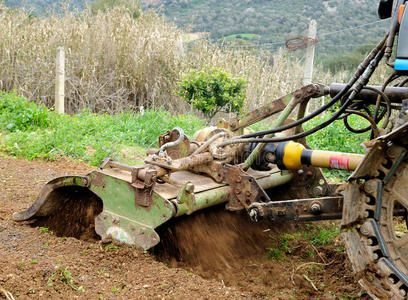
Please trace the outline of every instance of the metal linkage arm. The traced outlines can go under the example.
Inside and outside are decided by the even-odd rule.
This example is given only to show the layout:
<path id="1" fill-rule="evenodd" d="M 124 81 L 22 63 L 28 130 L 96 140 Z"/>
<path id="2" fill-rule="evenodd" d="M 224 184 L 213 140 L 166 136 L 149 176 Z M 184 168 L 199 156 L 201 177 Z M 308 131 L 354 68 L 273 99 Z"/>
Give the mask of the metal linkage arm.
<path id="1" fill-rule="evenodd" d="M 321 97 L 327 93 L 327 89 L 325 86 L 318 84 L 310 84 L 299 89 L 294 92 L 287 95 L 271 102 L 242 116 L 241 118 L 230 121 L 231 130 L 235 131 L 249 126 L 273 115 L 284 110 L 287 105 L 291 102 L 296 106 L 298 103 L 307 102 L 311 98 Z"/>
<path id="2" fill-rule="evenodd" d="M 262 219 L 269 219 L 273 221 L 286 221 L 290 220 L 301 221 L 318 220 L 341 219 L 342 215 L 343 200 L 343 196 L 332 196 L 328 197 L 316 198 L 279 201 L 273 201 L 265 203 L 256 202 L 251 205 L 248 210 L 249 215 L 253 221 L 258 221 Z"/>

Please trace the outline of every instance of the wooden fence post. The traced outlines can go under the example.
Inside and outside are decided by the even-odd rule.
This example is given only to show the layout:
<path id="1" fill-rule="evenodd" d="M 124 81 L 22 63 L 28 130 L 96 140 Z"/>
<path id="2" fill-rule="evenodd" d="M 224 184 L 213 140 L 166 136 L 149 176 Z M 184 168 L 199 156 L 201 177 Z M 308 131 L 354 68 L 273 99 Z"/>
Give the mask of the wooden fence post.
<path id="1" fill-rule="evenodd" d="M 317 24 L 315 20 L 311 20 L 309 26 L 308 38 L 309 38 L 306 51 L 306 56 L 304 69 L 303 84 L 303 85 L 307 85 L 311 83 L 312 83 L 313 69 L 314 62 L 315 44 L 314 40 L 316 39 Z M 308 111 L 310 110 L 312 105 L 311 101 L 309 101 L 307 112 Z"/>
<path id="2" fill-rule="evenodd" d="M 56 71 L 55 94 L 55 111 L 60 114 L 64 114 L 64 99 L 65 95 L 64 91 L 65 85 L 65 54 L 64 49 L 63 47 L 59 47 L 57 48 L 56 57 Z"/>

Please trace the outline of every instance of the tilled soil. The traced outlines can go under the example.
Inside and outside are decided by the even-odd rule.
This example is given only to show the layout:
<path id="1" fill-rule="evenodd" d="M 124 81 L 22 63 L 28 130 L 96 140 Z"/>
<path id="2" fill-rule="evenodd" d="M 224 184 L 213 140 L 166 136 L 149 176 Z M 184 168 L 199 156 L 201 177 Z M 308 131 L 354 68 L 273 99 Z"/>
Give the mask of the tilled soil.
<path id="1" fill-rule="evenodd" d="M 93 170 L 88 165 L 64 159 L 52 162 L 33 162 L 7 157 L 0 157 L 0 299 L 5 298 L 6 290 L 17 299 L 33 298 L 38 299 L 73 299 L 234 299 L 329 299 L 355 297 L 359 295 L 360 290 L 352 274 L 352 270 L 343 252 L 339 252 L 337 247 L 331 246 L 312 249 L 306 241 L 300 239 L 290 240 L 289 251 L 281 260 L 273 260 L 267 257 L 267 249 L 271 243 L 276 242 L 279 233 L 296 230 L 296 224 L 250 224 L 246 215 L 233 214 L 214 209 L 183 218 L 160 229 L 163 243 L 148 253 L 138 248 L 96 239 L 92 234 L 87 234 L 85 240 L 59 236 L 37 223 L 17 223 L 12 220 L 11 215 L 30 206 L 46 182 L 56 177 L 70 174 L 83 175 Z"/>

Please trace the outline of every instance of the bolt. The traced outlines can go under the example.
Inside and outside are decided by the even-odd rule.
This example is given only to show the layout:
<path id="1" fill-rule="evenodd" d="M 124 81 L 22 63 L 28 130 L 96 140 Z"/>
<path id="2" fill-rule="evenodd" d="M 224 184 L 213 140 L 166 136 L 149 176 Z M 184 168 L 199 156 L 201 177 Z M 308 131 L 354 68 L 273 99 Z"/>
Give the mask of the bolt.
<path id="1" fill-rule="evenodd" d="M 368 193 L 374 193 L 377 189 L 377 181 L 373 180 L 369 180 L 364 183 L 364 190 Z"/>
<path id="2" fill-rule="evenodd" d="M 320 203 L 316 202 L 312 204 L 310 208 L 311 212 L 315 215 L 317 215 L 321 213 L 321 207 Z"/>
<path id="3" fill-rule="evenodd" d="M 88 186 L 89 182 L 87 177 L 83 177 L 85 178 L 82 178 L 82 185 L 86 187 Z"/>
<path id="4" fill-rule="evenodd" d="M 386 154 L 391 158 L 395 158 L 397 155 L 397 148 L 395 147 L 391 147 L 387 149 Z"/>
<path id="5" fill-rule="evenodd" d="M 185 188 L 187 193 L 191 193 L 190 194 L 194 192 L 194 188 L 195 188 L 194 184 L 193 184 L 189 182 L 189 183 L 186 184 L 186 188 Z"/>
<path id="6" fill-rule="evenodd" d="M 252 220 L 256 222 L 258 221 L 258 214 L 257 209 L 253 208 L 255 209 L 251 209 L 249 212 L 249 215 L 251 219 Z"/>
<path id="7" fill-rule="evenodd" d="M 369 222 L 365 222 L 360 228 L 360 231 L 363 235 L 368 236 L 370 235 L 372 230 L 371 231 L 371 226 Z"/>
<path id="8" fill-rule="evenodd" d="M 314 196 L 321 196 L 323 193 L 323 188 L 321 186 L 317 186 L 313 188 L 313 192 L 312 190 Z"/>
<path id="9" fill-rule="evenodd" d="M 158 159 L 158 156 L 155 154 L 152 155 L 152 160 L 155 161 Z"/>
<path id="10" fill-rule="evenodd" d="M 166 160 L 167 164 L 171 165 L 172 163 L 172 159 L 169 157 L 168 156 Z"/>

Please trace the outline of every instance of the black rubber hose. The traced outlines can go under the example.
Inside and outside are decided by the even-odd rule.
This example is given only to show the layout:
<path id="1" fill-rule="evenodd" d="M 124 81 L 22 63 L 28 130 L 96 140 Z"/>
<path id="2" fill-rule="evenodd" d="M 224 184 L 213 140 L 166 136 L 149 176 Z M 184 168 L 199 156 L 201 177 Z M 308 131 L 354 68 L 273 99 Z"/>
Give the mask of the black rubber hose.
<path id="1" fill-rule="evenodd" d="M 261 131 L 256 132 L 249 134 L 243 135 L 239 138 L 248 138 L 252 137 L 263 136 L 269 134 L 280 132 L 297 126 L 302 124 L 307 121 L 308 121 L 318 115 L 325 111 L 332 106 L 340 99 L 346 94 L 351 87 L 348 83 L 341 91 L 326 104 L 307 116 L 291 123 L 278 127 L 278 128 Z"/>
<path id="2" fill-rule="evenodd" d="M 351 101 L 349 98 L 342 106 L 339 110 L 334 113 L 330 118 L 317 126 L 307 131 L 301 133 L 286 137 L 272 138 L 264 138 L 260 139 L 251 137 L 252 138 L 241 138 L 231 139 L 224 142 L 218 146 L 224 146 L 229 144 L 242 143 L 256 142 L 260 143 L 264 143 L 281 142 L 295 140 L 305 137 L 314 133 L 324 128 L 332 123 L 337 120 L 337 119 L 347 108 L 350 105 Z"/>
<path id="3" fill-rule="evenodd" d="M 288 124 L 281 126 L 277 128 L 267 130 L 255 132 L 250 134 L 240 136 L 239 138 L 248 138 L 253 137 L 262 136 L 283 131 L 297 126 L 302 124 L 318 115 L 332 106 L 346 94 L 357 80 L 361 77 L 370 64 L 372 60 L 376 58 L 378 54 L 382 49 L 387 39 L 388 35 L 387 33 L 380 42 L 376 46 L 367 56 L 359 66 L 349 81 L 340 92 L 333 97 L 329 102 L 314 112 L 298 120 Z"/>
<path id="4" fill-rule="evenodd" d="M 330 118 L 317 126 L 309 130 L 291 136 L 276 138 L 245 138 L 243 136 L 228 140 L 220 144 L 219 147 L 224 146 L 229 144 L 242 143 L 256 142 L 265 143 L 271 143 L 288 141 L 295 140 L 306 137 L 326 127 L 335 121 L 348 107 L 351 103 L 354 97 L 363 87 L 368 81 L 374 71 L 378 65 L 384 54 L 384 50 L 380 50 L 375 56 L 372 60 L 364 73 L 356 84 L 356 86 L 351 94 L 340 108 L 340 109 L 333 114 Z"/>

